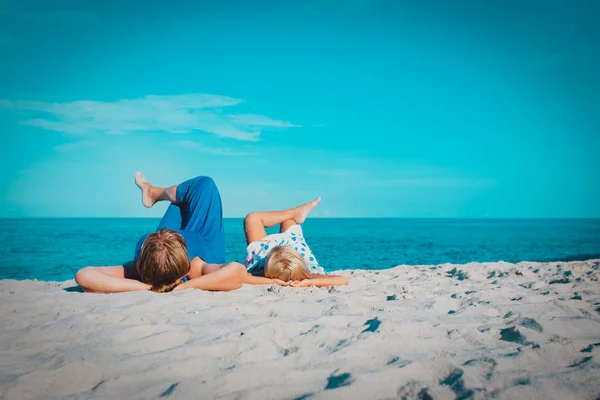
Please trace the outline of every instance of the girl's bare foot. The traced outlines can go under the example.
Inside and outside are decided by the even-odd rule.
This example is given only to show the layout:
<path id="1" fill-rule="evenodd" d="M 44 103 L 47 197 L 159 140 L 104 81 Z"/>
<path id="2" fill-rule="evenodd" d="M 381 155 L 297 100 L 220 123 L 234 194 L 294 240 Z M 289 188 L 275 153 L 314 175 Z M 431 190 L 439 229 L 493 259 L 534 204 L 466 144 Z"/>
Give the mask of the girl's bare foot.
<path id="1" fill-rule="evenodd" d="M 305 220 L 309 213 L 318 205 L 321 200 L 320 196 L 314 200 L 308 203 L 307 203 L 295 208 L 295 212 L 294 219 L 297 224 L 302 224 Z"/>
<path id="2" fill-rule="evenodd" d="M 147 208 L 151 208 L 156 201 L 156 200 L 151 197 L 150 190 L 151 186 L 145 179 L 142 173 L 138 171 L 135 175 L 135 182 L 138 187 L 142 190 L 142 201 L 143 205 Z"/>

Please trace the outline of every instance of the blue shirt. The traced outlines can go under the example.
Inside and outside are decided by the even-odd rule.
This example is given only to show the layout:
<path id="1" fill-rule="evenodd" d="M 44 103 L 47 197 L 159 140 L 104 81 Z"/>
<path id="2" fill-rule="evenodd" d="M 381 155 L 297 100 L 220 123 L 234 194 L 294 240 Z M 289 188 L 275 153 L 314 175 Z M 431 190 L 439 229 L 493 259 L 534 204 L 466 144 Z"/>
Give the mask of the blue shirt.
<path id="1" fill-rule="evenodd" d="M 188 254 L 190 261 L 197 257 L 201 258 L 208 263 L 220 264 L 225 263 L 224 248 L 224 235 L 218 235 L 209 239 L 203 237 L 196 232 L 186 231 L 178 231 L 182 236 L 186 244 Z M 142 245 L 146 239 L 151 234 L 144 234 L 138 241 L 135 249 L 134 258 L 135 260 L 139 259 Z"/>

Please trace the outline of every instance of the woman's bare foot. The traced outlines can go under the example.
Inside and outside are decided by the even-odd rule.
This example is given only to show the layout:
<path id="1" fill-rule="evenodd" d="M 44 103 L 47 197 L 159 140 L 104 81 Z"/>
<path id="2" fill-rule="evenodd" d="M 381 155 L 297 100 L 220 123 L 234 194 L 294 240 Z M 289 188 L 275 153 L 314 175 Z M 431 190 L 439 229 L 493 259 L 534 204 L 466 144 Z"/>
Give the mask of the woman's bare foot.
<path id="1" fill-rule="evenodd" d="M 143 205 L 147 208 L 151 208 L 156 201 L 156 200 L 152 198 L 150 191 L 151 186 L 145 179 L 142 173 L 138 171 L 135 175 L 135 182 L 138 187 L 142 190 L 142 201 Z"/>
<path id="2" fill-rule="evenodd" d="M 320 196 L 314 200 L 308 203 L 307 203 L 295 208 L 295 214 L 294 219 L 297 224 L 302 224 L 312 209 L 313 209 L 318 205 L 321 200 Z"/>

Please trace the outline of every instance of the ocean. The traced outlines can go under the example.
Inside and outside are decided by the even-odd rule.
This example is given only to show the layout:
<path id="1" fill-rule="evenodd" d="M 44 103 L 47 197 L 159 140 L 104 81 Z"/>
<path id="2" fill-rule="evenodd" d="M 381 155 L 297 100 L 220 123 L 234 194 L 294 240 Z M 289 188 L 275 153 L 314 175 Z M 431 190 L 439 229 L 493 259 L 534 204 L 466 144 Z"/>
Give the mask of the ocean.
<path id="1" fill-rule="evenodd" d="M 340 269 L 386 269 L 400 264 L 417 265 L 427 264 L 507 261 L 567 261 L 600 258 L 600 219 L 333 219 L 313 218 L 306 221 L 303 227 L 307 241 L 320 263 L 329 271 Z M 160 219 L 132 218 L 42 218 L 38 219 L 1 219 L 0 241 L 2 252 L 0 259 L 0 279 L 35 279 L 53 281 L 71 280 L 78 269 L 86 266 L 119 265 L 131 259 L 136 242 L 141 235 L 154 230 Z M 246 256 L 242 219 L 224 219 L 226 235 L 226 259 L 243 262 Z M 269 233 L 277 232 L 270 228 Z"/>

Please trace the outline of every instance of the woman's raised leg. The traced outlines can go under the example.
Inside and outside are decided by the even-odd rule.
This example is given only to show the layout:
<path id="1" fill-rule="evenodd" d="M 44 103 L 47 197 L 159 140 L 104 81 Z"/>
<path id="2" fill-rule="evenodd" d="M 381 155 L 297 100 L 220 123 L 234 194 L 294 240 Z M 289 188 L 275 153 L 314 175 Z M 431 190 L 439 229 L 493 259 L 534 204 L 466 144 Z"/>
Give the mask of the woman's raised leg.
<path id="1" fill-rule="evenodd" d="M 175 185 L 168 188 L 162 188 L 154 186 L 147 182 L 144 177 L 140 172 L 137 172 L 135 176 L 135 183 L 142 191 L 142 202 L 145 207 L 150 208 L 158 201 L 171 201 L 172 204 L 168 207 L 157 228 L 158 231 L 164 228 L 170 229 L 176 231 L 182 229 L 182 212 L 178 204 L 176 192 L 179 185 Z"/>
<path id="2" fill-rule="evenodd" d="M 177 196 L 176 196 L 178 185 L 174 185 L 167 188 L 156 187 L 148 183 L 141 172 L 136 172 L 135 179 L 135 183 L 142 191 L 142 202 L 145 207 L 149 208 L 159 201 L 169 201 L 174 204 L 178 204 Z"/>
<path id="3" fill-rule="evenodd" d="M 213 179 L 206 176 L 198 176 L 167 188 L 156 187 L 148 183 L 139 171 L 136 175 L 136 183 L 142 190 L 142 201 L 146 207 L 151 207 L 155 202 L 164 200 L 172 202 L 159 226 L 186 232 L 187 238 L 193 241 L 202 241 L 205 254 L 201 258 L 208 262 L 217 264 L 225 262 L 225 239 L 222 215 L 222 204 L 219 191 Z M 196 239 L 191 238 L 195 235 Z"/>

